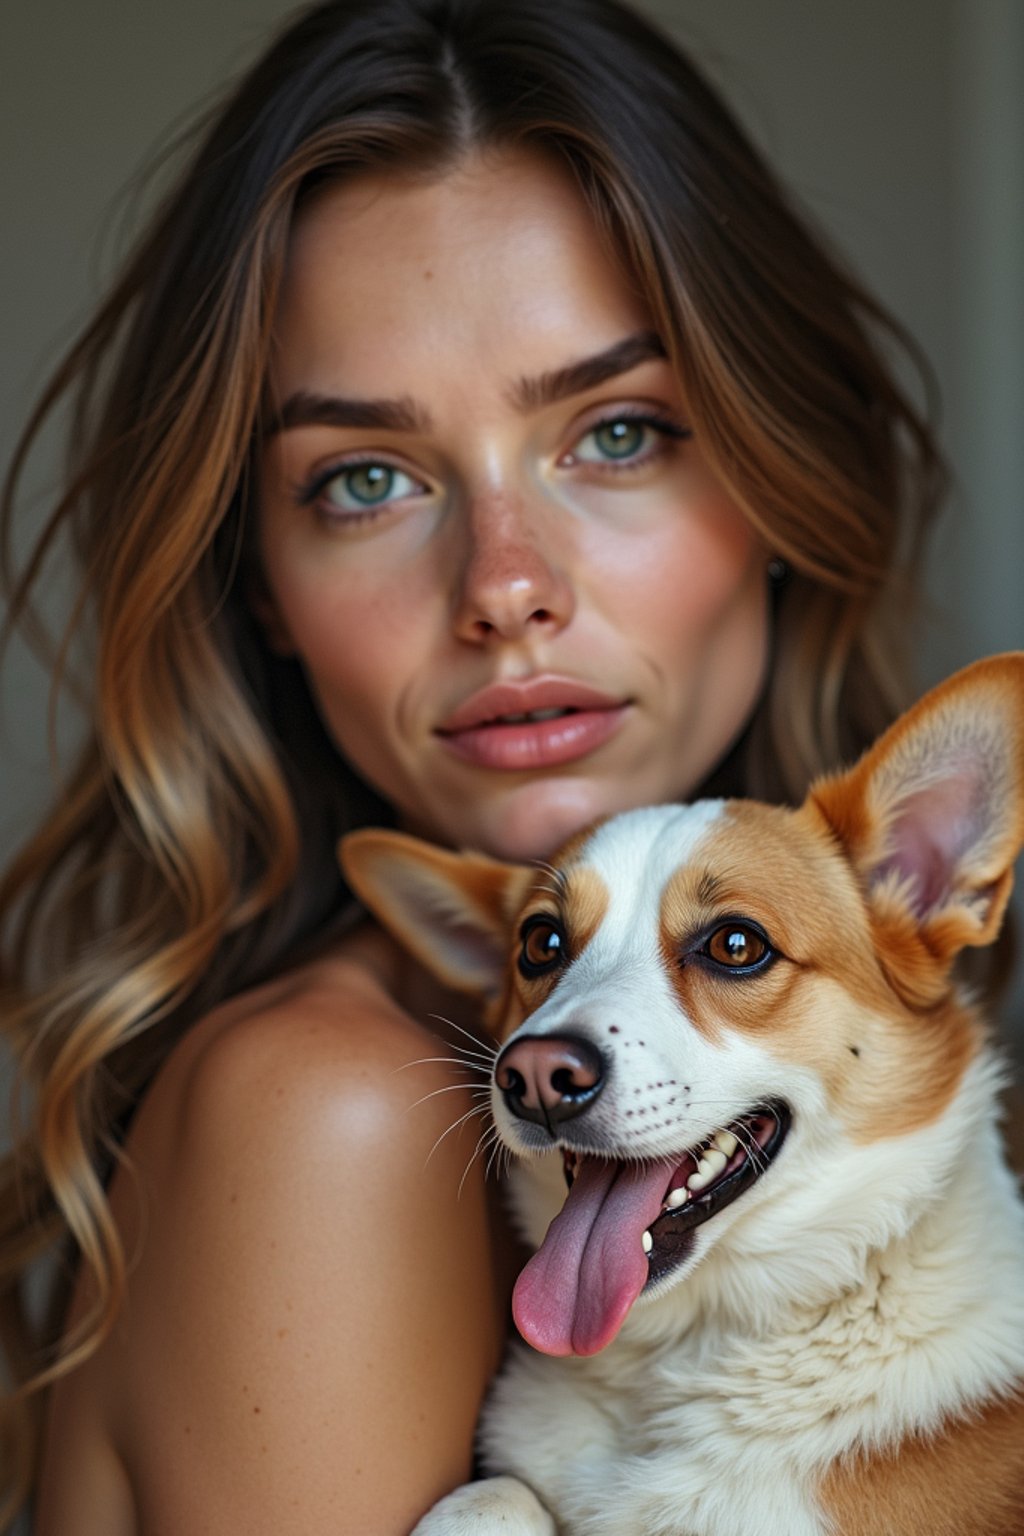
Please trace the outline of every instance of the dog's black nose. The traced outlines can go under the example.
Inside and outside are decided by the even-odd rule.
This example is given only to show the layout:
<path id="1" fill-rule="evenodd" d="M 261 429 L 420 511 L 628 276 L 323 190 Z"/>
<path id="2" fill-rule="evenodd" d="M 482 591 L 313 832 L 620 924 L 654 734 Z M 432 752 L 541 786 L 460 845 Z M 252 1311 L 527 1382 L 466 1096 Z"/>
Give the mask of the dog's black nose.
<path id="1" fill-rule="evenodd" d="M 565 1035 L 544 1037 L 528 1036 L 518 1038 L 500 1054 L 495 1067 L 495 1079 L 510 1112 L 520 1118 L 546 1126 L 554 1137 L 557 1124 L 581 1113 L 595 1100 L 605 1084 L 605 1063 L 598 1049 L 581 1036 Z"/>

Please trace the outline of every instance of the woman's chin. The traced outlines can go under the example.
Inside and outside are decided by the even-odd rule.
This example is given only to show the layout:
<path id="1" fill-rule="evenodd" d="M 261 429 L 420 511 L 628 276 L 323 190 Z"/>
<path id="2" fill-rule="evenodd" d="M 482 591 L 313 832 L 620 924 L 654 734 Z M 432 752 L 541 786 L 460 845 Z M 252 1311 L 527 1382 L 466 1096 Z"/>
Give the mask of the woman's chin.
<path id="1" fill-rule="evenodd" d="M 479 807 L 475 816 L 463 818 L 464 826 L 452 841 L 460 846 L 472 846 L 492 857 L 514 863 L 526 863 L 549 858 L 578 832 L 623 806 L 611 804 L 606 792 L 603 796 L 599 787 L 584 780 L 558 779 L 529 784 L 489 805 Z M 464 824 L 471 821 L 472 828 Z"/>

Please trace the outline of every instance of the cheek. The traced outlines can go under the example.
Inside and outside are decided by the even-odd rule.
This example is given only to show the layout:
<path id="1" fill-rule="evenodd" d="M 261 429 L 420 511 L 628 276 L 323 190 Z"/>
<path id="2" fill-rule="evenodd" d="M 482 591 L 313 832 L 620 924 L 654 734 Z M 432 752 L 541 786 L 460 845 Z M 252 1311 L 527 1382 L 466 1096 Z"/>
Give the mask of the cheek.
<path id="1" fill-rule="evenodd" d="M 763 622 L 766 580 L 763 572 L 764 557 L 758 540 L 726 494 L 717 485 L 698 482 L 662 505 L 659 516 L 648 521 L 643 538 L 615 541 L 593 551 L 605 574 L 605 584 L 619 616 L 670 647 L 689 640 L 701 643 L 721 620 L 731 618 L 737 608 L 747 611 L 755 628 Z"/>
<path id="2" fill-rule="evenodd" d="M 674 616 L 677 628 L 699 632 L 756 592 L 760 608 L 765 584 L 762 571 L 763 559 L 758 542 L 729 499 L 717 491 L 704 497 L 662 552 L 661 575 L 656 584 L 661 608 Z"/>
<path id="3" fill-rule="evenodd" d="M 324 726 L 339 751 L 361 775 L 391 799 L 402 787 L 395 780 L 394 764 L 401 707 L 415 664 L 415 652 L 420 638 L 414 631 L 408 606 L 392 600 L 377 585 L 355 581 L 322 551 L 319 560 L 283 558 L 284 551 L 271 549 L 267 577 L 275 612 L 274 627 L 282 633 L 282 648 L 299 660 Z"/>
<path id="4" fill-rule="evenodd" d="M 373 701 L 392 690 L 422 642 L 415 622 L 422 608 L 414 590 L 415 573 L 396 561 L 392 570 L 368 570 L 365 550 L 342 550 L 325 535 L 318 539 L 291 537 L 268 519 L 260 551 L 274 614 L 274 628 L 282 635 L 282 647 L 302 662 L 310 682 L 323 704 L 339 711 Z"/>
<path id="5" fill-rule="evenodd" d="M 282 595 L 281 607 L 295 654 L 302 662 L 312 683 L 321 694 L 340 693 L 353 702 L 378 695 L 381 685 L 395 669 L 401 654 L 402 629 L 393 606 L 374 596 L 308 583 L 298 584 Z"/>

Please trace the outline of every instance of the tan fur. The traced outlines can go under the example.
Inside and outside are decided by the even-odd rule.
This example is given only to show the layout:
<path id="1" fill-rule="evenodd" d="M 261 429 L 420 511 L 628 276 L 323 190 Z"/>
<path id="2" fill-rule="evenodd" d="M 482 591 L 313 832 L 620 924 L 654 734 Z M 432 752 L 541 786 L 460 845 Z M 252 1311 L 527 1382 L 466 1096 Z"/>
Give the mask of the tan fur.
<path id="1" fill-rule="evenodd" d="M 813 806 L 795 812 L 739 801 L 708 837 L 699 865 L 680 870 L 667 885 L 662 905 L 660 944 L 666 971 L 689 1020 L 707 1039 L 718 1040 L 725 1029 L 751 1034 L 783 1060 L 815 1067 L 828 1088 L 839 1120 L 855 1141 L 870 1141 L 912 1130 L 936 1118 L 948 1103 L 965 1066 L 980 1044 L 981 1030 L 971 1011 L 953 1002 L 948 982 L 936 987 L 936 1002 L 926 1013 L 913 1010 L 895 993 L 875 955 L 873 929 L 846 863 L 826 836 Z M 727 918 L 754 918 L 792 965 L 773 967 L 738 984 L 686 958 L 695 938 Z M 843 1037 L 824 1027 L 846 995 L 858 998 L 857 1018 Z M 892 1082 L 905 1084 L 893 1103 Z M 932 971 L 941 979 L 945 970 L 932 960 Z"/>
<path id="2" fill-rule="evenodd" d="M 1024 1530 L 1024 1400 L 1017 1398 L 989 1405 L 975 1417 L 950 1424 L 941 1435 L 904 1441 L 896 1452 L 863 1457 L 832 1466 L 820 1487 L 820 1503 L 834 1521 L 835 1536 L 880 1536 L 884 1531 L 906 1536 L 1011 1536 Z"/>
<path id="3" fill-rule="evenodd" d="M 366 829 L 351 833 L 338 844 L 338 859 L 353 891 L 372 910 L 387 909 L 389 927 L 425 967 L 441 975 L 452 987 L 477 993 L 481 990 L 479 978 L 466 979 L 456 958 L 447 959 L 421 928 L 416 915 L 420 904 L 430 895 L 450 904 L 453 877 L 457 879 L 459 900 L 471 915 L 471 924 L 480 934 L 490 934 L 496 949 L 506 950 L 508 924 L 537 874 L 529 867 L 511 866 L 475 853 L 454 853 L 392 830 Z"/>
<path id="4" fill-rule="evenodd" d="M 540 877 L 540 891 L 534 888 L 515 916 L 511 931 L 518 932 L 530 915 L 547 915 L 558 921 L 566 935 L 570 956 L 576 956 L 584 950 L 599 927 L 607 909 L 609 894 L 601 878 L 584 864 L 566 868 L 563 857 L 557 865 L 557 881 Z M 518 969 L 518 949 L 514 948 L 506 969 L 500 1004 L 494 1008 L 488 1022 L 497 1039 L 504 1040 L 518 1028 L 528 1014 L 536 1010 L 553 989 L 559 978 L 559 971 L 533 978 L 524 977 Z"/>
<path id="5" fill-rule="evenodd" d="M 575 956 L 582 952 L 592 940 L 608 909 L 610 895 L 602 879 L 592 870 L 583 865 L 576 865 L 567 871 L 564 917 L 571 940 L 571 953 Z"/>
<path id="6" fill-rule="evenodd" d="M 975 664 L 948 680 L 900 718 L 850 771 L 817 781 L 808 797 L 865 879 L 884 861 L 892 831 L 908 795 L 927 794 L 936 756 L 955 759 L 967 717 L 974 731 L 989 737 L 984 757 L 988 778 L 978 792 L 988 801 L 1005 807 L 997 829 L 973 841 L 960 872 L 963 888 L 952 891 L 940 910 L 915 923 L 908 915 L 904 895 L 894 881 L 884 881 L 871 893 L 877 951 L 894 985 L 903 989 L 909 1001 L 925 1007 L 934 1000 L 946 968 L 961 947 L 991 943 L 998 930 L 1012 886 L 1012 863 L 1024 839 L 1024 682 L 1019 655 L 993 657 Z"/>
<path id="7" fill-rule="evenodd" d="M 496 1042 L 502 1043 L 512 1035 L 525 1020 L 532 1008 L 522 994 L 516 962 L 514 956 L 507 965 L 501 990 L 484 1013 L 484 1023 Z"/>
<path id="8" fill-rule="evenodd" d="M 864 754 L 854 768 L 819 780 L 812 789 L 813 798 L 828 809 L 828 817 L 846 847 L 860 860 L 878 856 L 883 838 L 890 761 L 916 761 L 927 772 L 930 745 L 956 733 L 954 721 L 957 710 L 967 708 L 977 720 L 988 716 L 993 721 L 990 766 L 993 778 L 992 794 L 1014 810 L 997 842 L 977 848 L 976 859 L 993 859 L 999 867 L 1024 838 L 1024 684 L 1018 668 L 1004 664 L 1015 657 L 996 656 L 973 664 L 935 689 L 908 711 Z M 1016 731 L 999 730 L 999 722 L 1017 720 Z M 929 721 L 929 729 L 919 737 L 922 721 Z"/>
<path id="9" fill-rule="evenodd" d="M 560 847 L 554 859 L 554 866 L 560 870 L 566 870 L 576 863 L 579 855 L 590 840 L 594 832 L 601 823 L 597 821 L 581 829 L 565 841 Z"/>

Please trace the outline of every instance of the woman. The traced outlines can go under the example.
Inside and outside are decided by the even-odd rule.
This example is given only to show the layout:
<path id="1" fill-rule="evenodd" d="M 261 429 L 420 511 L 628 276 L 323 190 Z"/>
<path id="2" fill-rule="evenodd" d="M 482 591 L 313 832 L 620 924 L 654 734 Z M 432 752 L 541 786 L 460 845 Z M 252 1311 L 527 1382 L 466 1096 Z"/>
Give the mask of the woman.
<path id="1" fill-rule="evenodd" d="M 102 311 L 59 373 L 27 435 L 69 389 L 79 399 L 68 487 L 13 598 L 24 612 L 50 543 L 69 533 L 83 577 L 71 637 L 94 637 L 92 731 L 74 780 L 0 891 L 6 1027 L 30 1092 L 26 1126 L 3 1183 L 4 1336 L 19 1389 L 7 1413 L 10 1506 L 34 1496 L 39 1532 L 272 1531 L 401 1532 L 470 1470 L 473 1420 L 502 1345 L 507 1240 L 489 1215 L 471 1095 L 449 1059 L 474 1023 L 347 905 L 332 853 L 341 830 L 380 819 L 508 859 L 544 858 L 595 815 L 709 789 L 795 798 L 813 774 L 855 752 L 891 714 L 914 557 L 941 479 L 929 431 L 886 369 L 873 336 L 890 323 L 817 246 L 714 93 L 664 39 L 610 0 L 342 0 L 309 11 L 275 44 L 224 108 Z M 35 1327 L 21 1296 L 27 1264 L 49 1247 L 61 1254 L 48 1321 Z"/>

